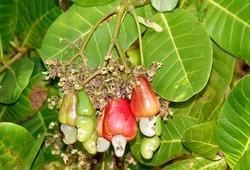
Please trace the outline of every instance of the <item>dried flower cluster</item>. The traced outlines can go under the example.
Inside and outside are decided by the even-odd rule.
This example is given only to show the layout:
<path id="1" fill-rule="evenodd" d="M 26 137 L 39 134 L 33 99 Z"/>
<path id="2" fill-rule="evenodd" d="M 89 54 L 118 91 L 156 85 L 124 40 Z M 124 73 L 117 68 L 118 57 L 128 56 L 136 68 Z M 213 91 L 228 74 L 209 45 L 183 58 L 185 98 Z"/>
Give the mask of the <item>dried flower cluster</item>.
<path id="1" fill-rule="evenodd" d="M 154 63 L 151 68 L 147 68 L 142 66 L 135 66 L 131 68 L 130 73 L 125 72 L 125 67 L 116 60 L 114 56 L 105 56 L 105 62 L 107 63 L 104 67 L 91 70 L 86 69 L 84 66 L 77 64 L 70 64 L 67 61 L 49 60 L 46 63 L 48 70 L 46 73 L 47 75 L 47 79 L 51 78 L 52 79 L 59 78 L 58 85 L 64 93 L 69 93 L 77 91 L 84 88 L 89 95 L 92 99 L 96 109 L 101 110 L 110 98 L 119 98 L 121 97 L 130 98 L 131 93 L 134 85 L 139 75 L 143 74 L 147 76 L 150 81 L 157 70 L 162 65 L 158 63 Z M 101 73 L 91 79 L 87 84 L 83 83 L 88 77 L 94 74 L 99 69 Z"/>

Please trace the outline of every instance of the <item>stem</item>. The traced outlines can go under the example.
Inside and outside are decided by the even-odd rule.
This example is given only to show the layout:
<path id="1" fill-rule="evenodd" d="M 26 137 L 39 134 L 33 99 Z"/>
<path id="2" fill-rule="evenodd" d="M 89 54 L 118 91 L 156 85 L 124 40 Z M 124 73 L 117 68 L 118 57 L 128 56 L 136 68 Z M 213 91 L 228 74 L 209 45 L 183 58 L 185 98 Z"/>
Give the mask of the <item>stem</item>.
<path id="1" fill-rule="evenodd" d="M 129 67 L 127 65 L 125 53 L 123 51 L 119 43 L 118 42 L 117 40 L 115 43 L 115 45 L 120 56 L 124 67 L 125 67 L 125 71 L 129 71 Z"/>
<path id="2" fill-rule="evenodd" d="M 84 62 L 86 63 L 85 59 L 85 55 L 83 54 L 86 47 L 88 43 L 95 31 L 102 22 L 108 18 L 116 13 L 118 11 L 115 9 L 111 11 L 98 20 L 96 24 L 92 28 L 88 34 L 81 47 L 78 53 L 73 57 L 72 57 L 71 61 L 72 61 L 77 57 L 80 55 L 83 61 Z"/>
<path id="3" fill-rule="evenodd" d="M 123 6 L 122 5 L 117 14 L 117 19 L 114 31 L 112 37 L 111 42 L 106 55 L 107 56 L 111 55 L 113 47 L 114 47 L 115 43 L 117 40 L 119 32 L 120 27 L 123 17 L 126 13 L 125 11 L 125 7 Z"/>
<path id="4" fill-rule="evenodd" d="M 17 53 L 9 60 L 5 63 L 3 61 L 4 65 L 0 68 L 0 74 L 11 65 L 17 60 L 23 56 L 28 50 L 28 48 L 19 48 L 18 51 L 18 53 Z M 20 50 L 21 49 L 23 50 Z"/>
<path id="5" fill-rule="evenodd" d="M 134 9 L 131 9 L 130 12 L 132 15 L 135 21 L 138 33 L 139 45 L 140 53 L 141 65 L 144 65 L 144 58 L 143 53 L 142 40 L 141 31 L 139 22 L 137 16 L 137 14 L 136 14 Z"/>
<path id="6" fill-rule="evenodd" d="M 86 79 L 83 81 L 82 86 L 84 86 L 91 80 L 98 75 L 102 73 L 102 71 L 103 70 L 99 69 L 97 70 L 91 75 Z"/>

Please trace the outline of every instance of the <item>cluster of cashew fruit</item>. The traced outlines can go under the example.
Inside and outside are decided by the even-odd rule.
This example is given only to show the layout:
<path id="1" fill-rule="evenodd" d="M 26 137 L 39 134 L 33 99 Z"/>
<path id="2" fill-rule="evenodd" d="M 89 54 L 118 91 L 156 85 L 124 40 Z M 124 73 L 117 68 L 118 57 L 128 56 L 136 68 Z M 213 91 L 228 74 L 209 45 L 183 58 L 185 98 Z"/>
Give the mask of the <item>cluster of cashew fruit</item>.
<path id="1" fill-rule="evenodd" d="M 160 144 L 160 136 L 162 131 L 161 122 L 161 117 L 156 115 L 160 112 L 160 102 L 149 83 L 147 79 L 143 76 L 139 76 L 138 80 L 133 89 L 131 100 L 123 98 L 115 98 L 109 101 L 96 121 L 95 111 L 92 103 L 87 94 L 83 90 L 78 92 L 77 94 L 67 94 L 64 96 L 60 111 L 59 112 L 59 120 L 61 124 L 61 130 L 64 134 L 64 138 L 63 140 L 65 144 L 72 144 L 78 141 L 82 143 L 87 152 L 94 154 L 97 152 L 104 152 L 109 149 L 111 143 L 112 143 L 116 156 L 121 158 L 124 154 L 127 142 L 132 140 L 136 137 L 137 131 L 137 120 L 139 123 L 139 128 L 143 136 L 141 146 L 141 156 L 146 159 L 151 159 L 154 153 Z"/>
<path id="2" fill-rule="evenodd" d="M 58 119 L 61 124 L 60 128 L 64 135 L 63 142 L 68 145 L 74 143 L 78 141 L 82 143 L 84 148 L 88 153 L 92 154 L 96 154 L 97 150 L 96 145 L 96 141 L 98 136 L 96 130 L 96 116 L 95 114 L 96 112 L 90 99 L 86 93 L 82 90 L 76 94 L 70 93 L 72 94 L 65 94 L 62 102 L 58 116 Z"/>

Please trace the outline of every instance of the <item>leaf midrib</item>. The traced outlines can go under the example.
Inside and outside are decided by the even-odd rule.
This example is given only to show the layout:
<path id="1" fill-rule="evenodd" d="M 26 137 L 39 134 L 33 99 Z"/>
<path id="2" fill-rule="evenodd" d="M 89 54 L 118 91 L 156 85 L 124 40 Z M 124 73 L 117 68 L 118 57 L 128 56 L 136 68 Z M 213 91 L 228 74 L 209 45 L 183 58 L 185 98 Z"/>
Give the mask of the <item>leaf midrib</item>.
<path id="1" fill-rule="evenodd" d="M 50 9 L 45 13 L 39 17 L 36 21 L 32 23 L 32 25 L 29 30 L 28 33 L 27 33 L 25 38 L 22 44 L 22 46 L 25 46 L 29 39 L 33 30 L 39 23 L 41 21 L 48 15 L 56 9 L 58 8 L 56 7 L 54 7 Z"/>
<path id="2" fill-rule="evenodd" d="M 230 11 L 226 8 L 222 6 L 218 3 L 217 3 L 212 0 L 206 0 L 209 2 L 218 8 L 219 8 L 223 11 L 237 20 L 246 26 L 249 27 L 249 24 L 242 19 L 240 18 L 236 15 Z"/>
<path id="3" fill-rule="evenodd" d="M 190 88 L 194 94 L 194 90 L 189 80 L 187 75 L 186 70 L 182 61 L 180 55 L 178 51 L 178 47 L 177 49 L 173 36 L 168 23 L 165 17 L 166 17 L 165 15 L 161 13 L 162 14 L 160 14 L 166 28 L 169 34 L 171 42 L 172 42 L 174 48 L 176 53 L 181 66 L 183 71 L 185 75 L 184 75 Z"/>

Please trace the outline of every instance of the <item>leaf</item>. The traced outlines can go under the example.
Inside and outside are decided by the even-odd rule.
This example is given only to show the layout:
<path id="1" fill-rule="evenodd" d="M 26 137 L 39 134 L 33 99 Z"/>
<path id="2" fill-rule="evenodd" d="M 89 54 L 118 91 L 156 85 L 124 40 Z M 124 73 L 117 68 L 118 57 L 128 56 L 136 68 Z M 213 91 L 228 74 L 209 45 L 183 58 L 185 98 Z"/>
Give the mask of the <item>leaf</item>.
<path id="1" fill-rule="evenodd" d="M 209 37 L 201 24 L 189 13 L 180 9 L 168 14 L 159 13 L 154 16 L 154 21 L 163 27 L 163 32 L 157 33 L 149 29 L 145 34 L 143 41 L 144 58 L 146 66 L 150 66 L 155 61 L 162 63 L 163 65 L 156 73 L 153 79 L 153 86 L 157 93 L 166 100 L 178 102 L 187 100 L 195 94 L 202 90 L 206 84 L 210 75 L 212 63 L 212 50 Z"/>
<path id="2" fill-rule="evenodd" d="M 34 138 L 32 136 L 27 130 L 20 126 L 12 123 L 8 123 L 4 122 L 6 123 L 0 123 L 0 132 L 1 136 L 5 136 L 0 138 L 0 167 L 3 169 L 24 169 L 29 165 L 31 160 L 30 159 L 28 155 L 30 155 L 35 154 L 31 148 L 34 146 L 35 142 Z"/>
<path id="3" fill-rule="evenodd" d="M 54 59 L 65 60 L 73 57 L 78 52 L 80 47 L 91 29 L 93 29 L 96 23 L 102 19 L 108 13 L 116 8 L 117 3 L 113 3 L 115 4 L 105 6 L 93 7 L 84 8 L 76 5 L 74 5 L 65 13 L 58 18 L 52 25 L 49 29 L 44 39 L 43 44 L 41 48 L 41 56 L 44 61 L 50 59 Z M 88 60 L 88 64 L 90 68 L 95 67 L 102 63 L 103 59 L 107 52 L 109 45 L 111 41 L 111 35 L 115 26 L 116 17 L 112 17 L 100 25 L 97 29 L 88 43 L 87 48 L 86 46 L 85 54 Z M 123 22 L 122 26 L 120 30 L 118 40 L 123 50 L 125 50 L 136 40 L 137 36 L 137 32 L 135 23 L 131 15 L 126 15 Z M 147 6 L 142 8 L 149 11 Z M 144 10 L 140 10 L 140 14 L 142 14 Z"/>
<path id="4" fill-rule="evenodd" d="M 48 28 L 53 22 L 61 13 L 59 6 L 57 6 L 53 0 L 19 0 L 18 3 L 18 7 L 19 11 L 18 14 L 17 32 L 20 37 L 22 41 L 22 46 L 28 46 L 36 48 L 39 48 L 42 42 L 44 36 Z"/>
<path id="5" fill-rule="evenodd" d="M 198 118 L 199 122 L 203 122 L 217 119 L 219 112 L 224 101 L 224 95 L 228 88 L 233 76 L 235 62 L 232 56 L 227 53 L 217 46 L 218 45 L 213 44 L 213 63 L 211 75 L 208 82 L 207 86 L 198 94 L 193 97 L 189 100 L 185 102 L 179 103 L 171 103 L 171 109 L 174 114 L 186 114 Z"/>
<path id="6" fill-rule="evenodd" d="M 173 10 L 176 6 L 178 2 L 178 0 L 151 0 L 152 5 L 157 11 L 162 12 L 169 11 Z"/>
<path id="7" fill-rule="evenodd" d="M 203 0 L 198 6 L 200 19 L 213 39 L 223 48 L 231 53 L 235 56 L 247 60 L 249 63 L 250 59 L 250 47 L 249 43 L 250 31 L 250 25 L 249 27 L 250 19 L 249 15 L 250 7 L 250 2 L 247 0 L 237 1 L 239 0 L 224 0 L 220 1 L 212 0 Z"/>
<path id="8" fill-rule="evenodd" d="M 108 4 L 116 0 L 71 0 L 73 1 L 77 4 L 84 7 L 95 6 L 107 5 Z"/>
<path id="9" fill-rule="evenodd" d="M 5 72 L 2 74 L 4 74 L 2 79 L 0 83 L 1 86 L 0 91 L 1 96 L 0 101 L 0 103 L 9 104 L 15 102 L 20 96 L 22 92 L 28 84 L 30 76 L 31 76 L 33 69 L 34 65 L 32 61 L 27 58 L 22 58 L 20 59 L 10 66 L 11 69 L 9 69 Z"/>
<path id="10" fill-rule="evenodd" d="M 232 169 L 239 164 L 237 169 L 245 169 L 245 167 L 250 167 L 250 162 L 245 160 L 249 159 L 250 149 L 250 92 L 250 74 L 241 79 L 238 83 L 232 90 L 224 104 L 218 120 L 218 128 L 217 130 L 219 147 L 223 152 L 227 161 Z"/>
<path id="11" fill-rule="evenodd" d="M 191 151 L 196 153 L 206 158 L 215 159 L 216 157 L 216 155 L 219 150 L 216 137 L 216 122 L 214 121 L 209 121 L 211 122 L 206 122 L 201 124 L 195 125 L 187 129 L 184 134 L 182 140 L 184 146 Z"/>
<path id="12" fill-rule="evenodd" d="M 153 159 L 147 160 L 143 159 L 140 152 L 140 148 L 142 136 L 141 134 L 138 134 L 136 139 L 132 142 L 131 149 L 132 153 L 139 162 L 146 165 L 153 166 L 157 166 L 162 164 L 172 159 L 185 153 L 187 153 L 186 152 L 182 146 L 181 139 L 183 134 L 186 129 L 196 124 L 197 123 L 197 119 L 190 117 L 182 115 L 175 115 L 174 118 L 169 120 L 163 124 L 162 131 L 160 146 L 152 158 Z"/>
<path id="13" fill-rule="evenodd" d="M 30 170 L 30 169 L 32 165 L 33 160 L 35 160 L 35 158 L 40 149 L 43 142 L 45 138 L 45 134 L 42 134 L 42 136 L 41 134 L 35 142 L 31 149 L 30 153 L 26 158 L 27 162 L 30 162 L 23 168 L 26 170 Z"/>
<path id="14" fill-rule="evenodd" d="M 16 102 L 8 106 L 3 116 L 3 120 L 18 123 L 24 122 L 25 120 L 29 119 L 33 116 L 39 111 L 47 97 L 48 93 L 48 89 L 44 81 L 44 75 L 42 74 L 43 68 L 40 63 L 41 62 L 37 61 L 27 87 L 25 88 L 20 97 Z"/>
<path id="15" fill-rule="evenodd" d="M 6 1 L 2 0 L 1 2 L 0 0 L 0 36 L 2 40 L 3 45 L 3 49 L 7 49 L 6 48 L 9 44 L 9 42 L 13 39 L 15 32 L 17 20 L 17 10 L 18 12 L 17 4 L 17 0 L 10 0 Z"/>
<path id="16" fill-rule="evenodd" d="M 223 159 L 223 158 L 217 161 L 213 161 L 200 157 L 194 157 L 196 158 L 185 159 L 187 160 L 178 161 L 173 164 L 167 166 L 161 169 L 164 170 L 225 170 L 227 169 L 227 165 L 225 159 Z"/>

